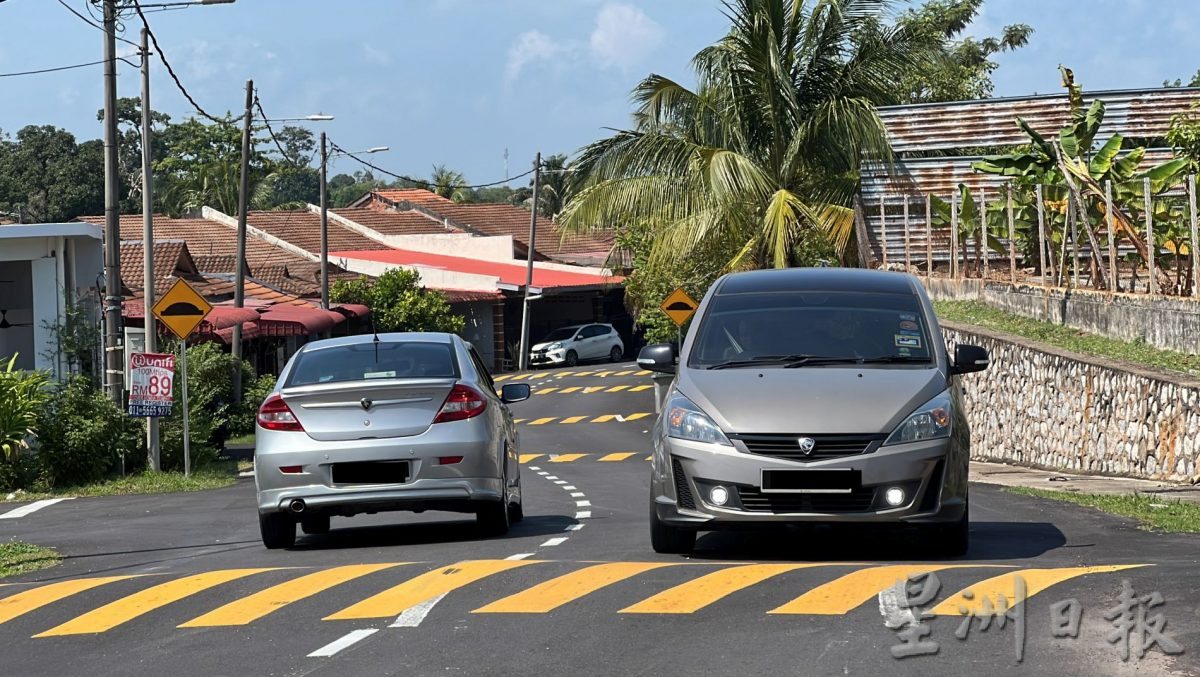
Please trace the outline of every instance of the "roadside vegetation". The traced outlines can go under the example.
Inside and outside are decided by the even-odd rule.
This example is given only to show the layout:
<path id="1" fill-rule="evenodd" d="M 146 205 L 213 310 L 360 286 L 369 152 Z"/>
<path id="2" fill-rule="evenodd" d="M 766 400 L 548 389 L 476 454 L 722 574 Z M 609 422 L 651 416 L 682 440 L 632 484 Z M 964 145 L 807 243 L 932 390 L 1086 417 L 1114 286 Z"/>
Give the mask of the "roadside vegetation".
<path id="1" fill-rule="evenodd" d="M 1143 494 L 1125 495 L 1108 495 L 1086 494 L 1022 487 L 1010 487 L 1005 490 L 1017 494 L 1067 502 L 1100 510 L 1107 513 L 1137 519 L 1141 527 L 1150 531 L 1200 533 L 1200 505 Z"/>
<path id="2" fill-rule="evenodd" d="M 999 310 L 975 301 L 935 301 L 933 305 L 939 318 L 1005 332 L 1057 347 L 1097 357 L 1116 359 L 1177 372 L 1200 375 L 1200 356 L 1156 348 L 1140 341 L 1125 341 L 1083 332 L 1073 328 L 1032 319 Z"/>
<path id="3" fill-rule="evenodd" d="M 55 550 L 22 541 L 0 542 L 0 579 L 56 566 L 62 559 Z"/>
<path id="4" fill-rule="evenodd" d="M 144 470 L 124 476 L 112 477 L 86 484 L 74 486 L 58 486 L 48 490 L 16 491 L 0 495 L 0 502 L 37 500 L 63 496 L 86 497 L 186 492 L 202 491 L 230 486 L 237 481 L 237 464 L 230 462 L 216 462 L 194 471 L 186 478 L 181 471 L 174 471 L 154 473 Z"/>

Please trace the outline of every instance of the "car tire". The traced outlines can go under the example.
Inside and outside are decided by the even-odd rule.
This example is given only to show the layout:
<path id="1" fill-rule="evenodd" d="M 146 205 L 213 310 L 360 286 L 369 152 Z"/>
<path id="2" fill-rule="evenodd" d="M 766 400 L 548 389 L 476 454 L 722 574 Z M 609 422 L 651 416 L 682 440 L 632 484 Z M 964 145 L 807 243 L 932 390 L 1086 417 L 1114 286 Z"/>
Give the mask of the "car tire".
<path id="1" fill-rule="evenodd" d="M 651 544 L 654 551 L 661 554 L 688 554 L 693 552 L 697 535 L 695 531 L 673 527 L 662 522 L 658 517 L 655 505 L 652 499 L 649 512 Z"/>
<path id="2" fill-rule="evenodd" d="M 524 518 L 523 507 L 523 496 L 520 487 L 520 480 L 518 480 L 517 486 L 518 496 L 517 500 L 508 506 L 508 516 L 510 525 L 520 522 Z"/>
<path id="3" fill-rule="evenodd" d="M 623 351 L 619 346 L 614 346 L 611 350 L 609 355 L 611 362 L 615 363 L 620 362 L 623 356 Z"/>
<path id="4" fill-rule="evenodd" d="M 327 534 L 330 530 L 330 515 L 318 515 L 301 519 L 300 524 L 302 532 L 309 535 L 320 535 Z"/>
<path id="5" fill-rule="evenodd" d="M 565 365 L 569 367 L 574 367 L 578 365 L 578 357 L 577 353 L 573 350 L 569 350 L 565 356 Z"/>
<path id="6" fill-rule="evenodd" d="M 510 526 L 509 507 L 503 499 L 480 508 L 476 513 L 477 524 L 484 537 L 496 537 L 506 535 Z"/>
<path id="7" fill-rule="evenodd" d="M 932 544 L 940 555 L 951 557 L 959 557 L 967 554 L 969 547 L 969 506 L 964 508 L 962 517 L 953 523 L 929 527 Z"/>
<path id="8" fill-rule="evenodd" d="M 296 536 L 295 523 L 288 515 L 281 513 L 268 513 L 259 515 L 261 539 L 266 549 L 279 549 L 292 547 L 295 543 Z"/>

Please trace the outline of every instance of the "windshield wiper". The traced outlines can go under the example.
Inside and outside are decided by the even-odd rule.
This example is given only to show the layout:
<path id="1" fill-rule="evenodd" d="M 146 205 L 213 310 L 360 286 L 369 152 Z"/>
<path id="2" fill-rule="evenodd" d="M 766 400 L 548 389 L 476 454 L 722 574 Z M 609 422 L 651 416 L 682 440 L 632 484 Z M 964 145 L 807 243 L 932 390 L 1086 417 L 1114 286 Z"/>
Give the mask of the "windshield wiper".
<path id="1" fill-rule="evenodd" d="M 830 359 L 820 356 L 801 354 L 793 354 L 789 355 L 762 355 L 747 359 L 726 361 L 709 366 L 708 369 L 715 369 L 734 368 L 754 366 L 761 366 L 767 364 L 783 363 L 790 364 L 798 361 L 816 359 Z"/>
<path id="2" fill-rule="evenodd" d="M 806 356 L 790 362 L 784 365 L 784 368 L 796 368 L 813 365 L 824 364 L 862 364 L 865 358 L 846 356 L 839 357 L 827 356 Z"/>

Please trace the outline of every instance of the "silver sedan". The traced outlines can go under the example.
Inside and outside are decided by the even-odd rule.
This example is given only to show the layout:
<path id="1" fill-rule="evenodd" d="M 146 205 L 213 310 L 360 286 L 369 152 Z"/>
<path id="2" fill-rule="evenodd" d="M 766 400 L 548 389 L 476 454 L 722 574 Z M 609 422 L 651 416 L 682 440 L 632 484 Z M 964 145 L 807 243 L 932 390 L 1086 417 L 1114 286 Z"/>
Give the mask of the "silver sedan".
<path id="1" fill-rule="evenodd" d="M 389 511 L 439 510 L 474 513 L 485 535 L 502 535 L 523 516 L 517 431 L 507 404 L 529 398 L 529 385 L 509 383 L 499 393 L 473 346 L 454 335 L 442 333 L 399 333 L 346 337 L 308 343 L 290 359 L 257 415 L 255 466 L 258 511 L 262 540 L 267 549 L 293 546 L 298 522 L 306 534 L 325 533 L 330 529 L 330 517 Z"/>

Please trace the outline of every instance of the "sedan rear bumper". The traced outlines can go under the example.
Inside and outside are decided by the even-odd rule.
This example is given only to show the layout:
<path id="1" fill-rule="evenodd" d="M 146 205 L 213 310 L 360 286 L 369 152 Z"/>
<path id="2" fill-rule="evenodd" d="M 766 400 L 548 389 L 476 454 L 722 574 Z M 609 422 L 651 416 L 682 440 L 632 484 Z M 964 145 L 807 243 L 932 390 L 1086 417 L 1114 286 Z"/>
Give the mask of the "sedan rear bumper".
<path id="1" fill-rule="evenodd" d="M 258 492 L 259 513 L 294 512 L 288 508 L 297 499 L 304 502 L 304 510 L 297 515 L 320 513 L 347 516 L 369 512 L 440 510 L 458 512 L 473 512 L 480 504 L 500 502 L 503 493 L 502 480 L 494 478 L 459 478 L 442 480 L 419 480 L 403 486 L 387 487 L 376 485 L 333 487 L 314 484 Z"/>

